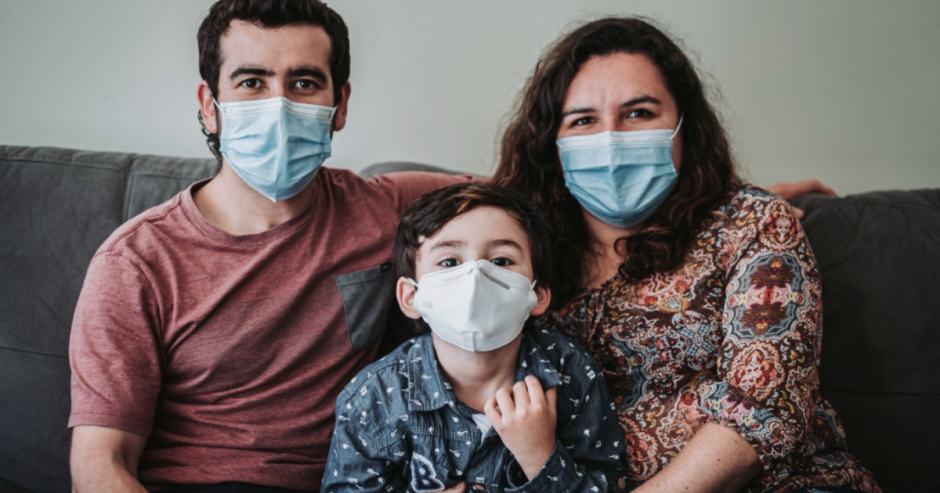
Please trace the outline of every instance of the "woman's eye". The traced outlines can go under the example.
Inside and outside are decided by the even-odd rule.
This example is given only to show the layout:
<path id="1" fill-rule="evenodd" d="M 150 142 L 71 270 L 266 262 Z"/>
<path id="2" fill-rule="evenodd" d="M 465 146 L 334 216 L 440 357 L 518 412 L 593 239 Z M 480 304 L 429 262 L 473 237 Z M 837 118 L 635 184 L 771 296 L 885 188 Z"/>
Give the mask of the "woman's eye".
<path id="1" fill-rule="evenodd" d="M 440 266 L 449 268 L 450 267 L 455 267 L 459 265 L 460 265 L 460 261 L 456 259 L 450 258 L 442 260 L 439 264 Z"/>
<path id="2" fill-rule="evenodd" d="M 644 118 L 649 117 L 654 115 L 649 110 L 640 108 L 640 109 L 631 110 L 631 111 L 627 113 L 626 117 L 631 118 Z"/>
<path id="3" fill-rule="evenodd" d="M 579 126 L 586 125 L 592 123 L 594 121 L 592 117 L 584 117 L 578 119 L 573 122 L 572 121 L 572 126 Z"/>
<path id="4" fill-rule="evenodd" d="M 501 267 L 505 267 L 511 265 L 512 261 L 506 258 L 500 257 L 502 258 L 496 258 L 491 260 L 491 264 L 492 263 L 497 266 Z"/>

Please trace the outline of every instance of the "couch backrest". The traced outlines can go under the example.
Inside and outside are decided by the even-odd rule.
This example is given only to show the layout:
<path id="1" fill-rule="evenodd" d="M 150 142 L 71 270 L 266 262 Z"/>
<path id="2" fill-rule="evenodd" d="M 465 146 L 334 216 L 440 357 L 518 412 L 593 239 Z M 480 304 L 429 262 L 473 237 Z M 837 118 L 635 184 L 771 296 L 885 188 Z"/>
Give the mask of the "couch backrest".
<path id="1" fill-rule="evenodd" d="M 0 146 L 0 431 L 0 491 L 67 491 L 69 432 L 66 427 L 70 407 L 68 345 L 71 320 L 87 266 L 94 252 L 115 228 L 137 214 L 164 201 L 193 182 L 216 174 L 216 161 L 55 149 Z M 940 491 L 940 475 L 934 443 L 940 443 L 940 422 L 934 418 L 940 406 L 940 292 L 933 284 L 940 276 L 940 189 L 905 192 L 879 192 L 841 198 L 808 196 L 798 202 L 807 212 L 804 225 L 822 270 L 824 295 L 824 337 L 821 376 L 822 394 L 833 402 L 847 430 L 850 451 L 872 470 L 886 492 Z M 414 168 L 412 163 L 384 163 L 363 171 L 364 175 Z"/>
<path id="2" fill-rule="evenodd" d="M 940 189 L 868 193 L 840 198 L 817 195 L 802 197 L 796 203 L 808 212 L 802 222 L 820 266 L 823 283 L 824 336 L 820 374 L 822 395 L 833 403 L 847 432 L 848 450 L 873 471 L 875 478 L 886 492 L 940 491 L 940 418 L 940 243 Z"/>
<path id="3" fill-rule="evenodd" d="M 70 487 L 68 468 L 69 431 L 66 427 L 70 407 L 68 349 L 71 319 L 90 258 L 111 232 L 128 219 L 150 207 L 164 201 L 194 181 L 214 175 L 217 167 L 215 160 L 184 159 L 126 154 L 85 152 L 64 149 L 0 146 L 0 438 L 0 491 L 68 491 Z"/>

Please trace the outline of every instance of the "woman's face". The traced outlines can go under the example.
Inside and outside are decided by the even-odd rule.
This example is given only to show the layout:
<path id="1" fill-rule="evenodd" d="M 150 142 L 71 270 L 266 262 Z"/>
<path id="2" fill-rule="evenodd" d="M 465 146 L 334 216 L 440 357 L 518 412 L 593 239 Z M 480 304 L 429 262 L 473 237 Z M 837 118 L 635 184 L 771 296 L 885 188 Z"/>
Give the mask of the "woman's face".
<path id="1" fill-rule="evenodd" d="M 583 64 L 568 88 L 563 105 L 563 118 L 556 137 L 593 134 L 608 131 L 620 131 L 662 129 L 674 130 L 678 124 L 679 116 L 675 101 L 665 85 L 659 70 L 644 54 L 613 53 L 609 55 L 592 57 Z M 673 162 L 678 172 L 682 154 L 681 133 L 673 138 Z"/>

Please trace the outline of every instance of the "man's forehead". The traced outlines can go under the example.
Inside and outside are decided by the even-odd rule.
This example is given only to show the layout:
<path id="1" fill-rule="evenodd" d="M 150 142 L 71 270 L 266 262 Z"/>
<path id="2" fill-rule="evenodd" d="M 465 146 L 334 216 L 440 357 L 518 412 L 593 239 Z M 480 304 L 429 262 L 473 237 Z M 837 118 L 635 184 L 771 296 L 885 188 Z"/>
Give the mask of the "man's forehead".
<path id="1" fill-rule="evenodd" d="M 252 66 L 273 69 L 301 66 L 320 66 L 329 74 L 330 39 L 323 27 L 306 24 L 294 24 L 271 28 L 267 28 L 257 24 L 242 20 L 233 20 L 220 39 L 220 52 L 223 67 L 228 66 L 229 71 L 237 66 Z"/>

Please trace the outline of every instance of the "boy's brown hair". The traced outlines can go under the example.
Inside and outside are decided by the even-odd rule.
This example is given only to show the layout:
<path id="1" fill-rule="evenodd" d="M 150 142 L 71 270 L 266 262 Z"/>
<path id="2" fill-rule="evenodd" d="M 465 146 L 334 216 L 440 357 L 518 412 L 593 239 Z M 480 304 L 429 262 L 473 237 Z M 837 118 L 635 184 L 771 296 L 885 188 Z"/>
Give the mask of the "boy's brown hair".
<path id="1" fill-rule="evenodd" d="M 414 279 L 419 249 L 423 240 L 436 234 L 448 223 L 456 217 L 480 207 L 494 207 L 505 211 L 518 223 L 525 233 L 528 240 L 533 273 L 538 286 L 547 287 L 551 285 L 551 252 L 544 223 L 530 202 L 517 192 L 490 184 L 474 182 L 452 185 L 424 194 L 411 205 L 402 216 L 397 232 L 394 250 L 394 262 L 398 276 Z"/>

